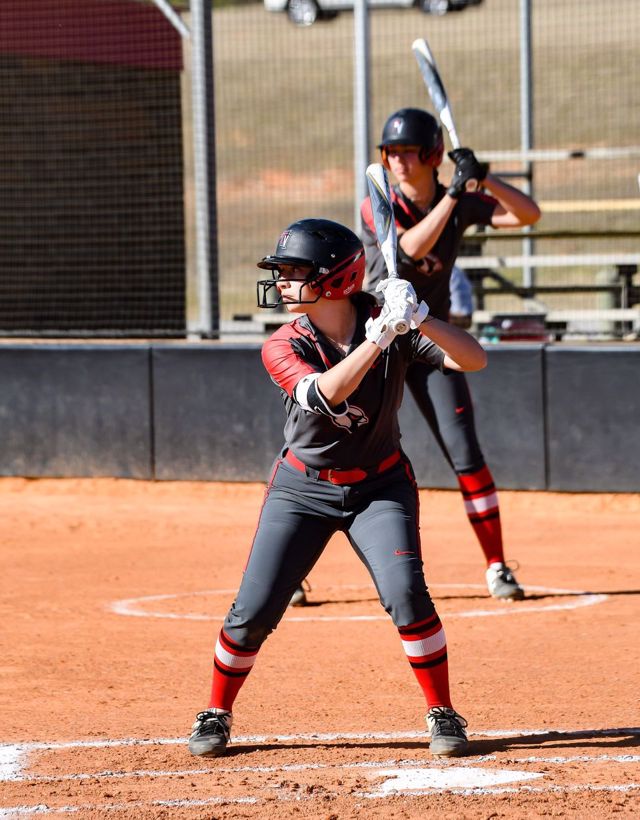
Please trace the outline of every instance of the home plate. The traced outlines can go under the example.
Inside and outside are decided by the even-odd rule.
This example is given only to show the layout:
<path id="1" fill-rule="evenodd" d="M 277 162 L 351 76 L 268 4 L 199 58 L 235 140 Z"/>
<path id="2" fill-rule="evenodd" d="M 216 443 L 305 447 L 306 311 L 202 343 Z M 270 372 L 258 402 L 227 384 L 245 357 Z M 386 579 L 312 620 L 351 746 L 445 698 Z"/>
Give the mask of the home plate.
<path id="1" fill-rule="evenodd" d="M 413 792 L 430 789 L 477 788 L 485 788 L 525 780 L 531 780 L 543 777 L 542 773 L 495 769 L 490 770 L 470 767 L 452 767 L 444 769 L 431 768 L 427 769 L 395 769 L 381 770 L 375 775 L 389 778 L 380 787 L 376 794 L 381 796 L 401 792 Z"/>

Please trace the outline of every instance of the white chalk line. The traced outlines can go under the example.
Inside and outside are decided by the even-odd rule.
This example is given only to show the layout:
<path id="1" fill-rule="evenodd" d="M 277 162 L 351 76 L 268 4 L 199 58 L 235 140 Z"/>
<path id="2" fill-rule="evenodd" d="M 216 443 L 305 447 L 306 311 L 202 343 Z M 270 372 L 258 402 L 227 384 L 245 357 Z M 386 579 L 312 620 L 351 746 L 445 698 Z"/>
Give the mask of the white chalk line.
<path id="1" fill-rule="evenodd" d="M 357 732 L 307 733 L 233 736 L 233 744 L 270 744 L 285 741 L 318 741 L 327 742 L 349 740 L 401 740 L 424 739 L 428 737 L 426 731 L 407 731 L 403 732 Z M 59 741 L 32 741 L 0 744 L 0 760 L 3 750 L 12 749 L 25 752 L 60 749 L 87 748 L 105 748 L 127 746 L 179 745 L 187 742 L 184 736 L 172 738 L 135 738 Z M 574 729 L 545 727 L 533 729 L 486 729 L 471 730 L 467 733 L 469 737 L 488 738 L 506 738 L 540 736 L 552 738 L 569 735 L 573 738 L 640 736 L 640 727 L 621 727 L 610 729 Z"/>
<path id="2" fill-rule="evenodd" d="M 569 610 L 573 610 L 602 603 L 608 599 L 607 593 L 593 593 L 586 591 L 537 586 L 527 586 L 527 590 L 550 595 L 571 595 L 575 600 L 556 603 L 528 606 L 525 600 L 521 602 L 501 602 L 500 608 L 492 609 L 477 609 L 459 612 L 441 612 L 442 619 L 480 617 L 497 617 Z M 106 606 L 112 613 L 123 616 L 198 621 L 223 621 L 225 615 L 215 614 L 163 612 L 145 609 L 145 604 L 188 597 L 231 595 L 236 593 L 238 589 L 213 589 L 191 592 L 162 594 L 129 598 L 111 602 Z M 287 612 L 285 616 L 286 622 L 306 622 L 389 621 L 389 615 L 294 615 Z M 477 584 L 431 584 L 430 588 L 434 587 L 450 589 L 481 589 L 487 591 L 485 586 Z M 369 586 L 359 585 L 332 586 L 331 590 L 370 590 Z"/>
<path id="3" fill-rule="evenodd" d="M 543 773 L 502 770 L 492 776 L 491 769 L 478 768 L 480 764 L 498 760 L 497 754 L 449 761 L 395 760 L 372 761 L 340 764 L 284 764 L 280 766 L 247 766 L 176 770 L 137 770 L 130 772 L 77 773 L 55 777 L 41 776 L 25 776 L 11 770 L 11 753 L 19 767 L 20 758 L 31 751 L 82 748 L 114 748 L 120 746 L 185 744 L 185 738 L 129 739 L 119 740 L 72 741 L 51 743 L 33 742 L 0 746 L 0 761 L 4 761 L 4 770 L 0 765 L 0 779 L 23 782 L 56 782 L 67 780 L 149 777 L 168 778 L 179 776 L 209 775 L 213 773 L 265 773 L 292 772 L 319 769 L 359 769 L 380 770 L 375 776 L 389 778 L 376 791 L 353 794 L 357 798 L 378 799 L 399 794 L 406 796 L 422 796 L 429 793 L 450 793 L 460 795 L 486 795 L 527 791 L 533 793 L 556 792 L 560 793 L 589 791 L 626 792 L 640 788 L 638 783 L 565 786 L 553 785 L 533 787 L 522 784 L 517 787 L 499 785 L 507 781 L 544 777 Z M 251 804 L 263 803 L 263 798 L 248 795 L 234 797 L 213 797 L 202 800 L 164 800 L 119 804 L 88 804 L 71 806 L 51 807 L 44 804 L 0 808 L 0 818 L 44 814 L 63 814 L 81 811 L 117 811 L 134 808 L 167 807 L 182 808 L 205 807 L 211 805 Z M 239 736 L 234 740 L 237 744 L 287 740 L 309 741 L 414 739 L 425 739 L 425 733 L 397 732 L 393 733 L 323 733 L 264 736 Z M 470 736 L 491 737 L 528 736 L 615 737 L 625 735 L 640 735 L 640 728 L 584 730 L 551 729 L 507 730 L 489 730 L 470 732 Z M 509 758 L 509 764 L 537 764 L 600 763 L 605 762 L 627 764 L 640 762 L 640 755 L 605 755 L 533 756 Z M 312 796 L 280 796 L 279 800 L 313 800 Z M 495 778 L 494 783 L 472 785 L 472 781 L 486 781 Z M 405 778 L 404 786 L 398 786 L 400 776 Z M 420 785 L 420 789 L 410 788 L 412 783 Z M 388 766 L 396 766 L 397 770 L 389 771 Z"/>
<path id="4" fill-rule="evenodd" d="M 163 770 L 150 769 L 89 772 L 54 776 L 44 775 L 22 775 L 12 778 L 12 782 L 37 783 L 54 783 L 90 779 L 164 778 L 179 777 L 208 776 L 212 774 L 234 774 L 251 773 L 260 774 L 287 773 L 333 769 L 339 770 L 396 767 L 402 768 L 431 767 L 440 769 L 444 766 L 454 766 L 458 768 L 473 767 L 498 760 L 498 755 L 484 755 L 465 759 L 446 760 L 410 759 L 391 759 L 338 764 L 330 763 L 316 763 L 284 764 L 276 766 L 248 766 Z M 605 755 L 594 755 L 509 757 L 508 763 L 518 765 L 539 763 L 562 766 L 571 763 L 612 763 L 625 764 L 640 763 L 640 755 Z"/>
<path id="5" fill-rule="evenodd" d="M 484 796 L 504 794 L 516 794 L 524 792 L 533 794 L 554 793 L 562 794 L 584 792 L 628 792 L 640 789 L 640 783 L 633 783 L 624 785 L 612 784 L 560 786 L 553 785 L 538 787 L 523 785 L 516 787 L 497 787 L 493 788 L 481 787 L 458 787 L 436 788 L 422 790 L 406 791 L 373 792 L 369 793 L 360 792 L 352 794 L 354 797 L 376 799 L 401 794 L 405 797 L 410 796 L 419 797 L 436 793 L 449 793 L 459 796 Z"/>
<path id="6" fill-rule="evenodd" d="M 426 731 L 408 731 L 404 732 L 357 732 L 309 733 L 233 736 L 233 744 L 270 744 L 285 741 L 318 741 L 327 742 L 349 740 L 401 740 L 424 739 L 428 737 Z M 86 748 L 104 748 L 126 746 L 178 745 L 186 743 L 185 736 L 174 738 L 136 738 L 60 741 L 29 741 L 21 743 L 8 743 L 0 744 L 0 760 L 3 749 L 13 749 L 22 752 L 61 749 Z M 640 736 L 640 727 L 620 727 L 612 729 L 573 729 L 544 727 L 535 729 L 520 729 L 472 730 L 467 733 L 469 737 L 490 738 L 506 738 L 540 736 L 549 737 L 568 735 L 574 738 Z"/>
<path id="7" fill-rule="evenodd" d="M 77 813 L 83 811 L 120 811 L 132 809 L 167 808 L 194 808 L 215 805 L 250 804 L 256 804 L 262 802 L 259 798 L 251 797 L 225 798 L 214 797 L 206 799 L 137 801 L 128 802 L 123 804 L 110 803 L 104 804 L 85 804 L 51 807 L 46 804 L 40 804 L 33 806 L 17 806 L 0 808 L 0 818 L 14 818 L 18 816 L 26 816 L 38 814 L 60 814 Z"/>
<path id="8" fill-rule="evenodd" d="M 624 793 L 640 789 L 640 782 L 622 785 L 612 784 L 561 786 L 552 785 L 541 787 L 532 787 L 524 784 L 517 787 L 439 787 L 435 786 L 413 791 L 388 789 L 375 792 L 355 792 L 352 796 L 357 799 L 380 799 L 401 794 L 404 797 L 423 797 L 429 794 L 440 794 L 447 793 L 458 796 L 489 796 L 499 794 L 516 794 L 524 792 L 533 794 L 554 793 L 560 794 L 586 792 Z M 120 804 L 85 804 L 50 807 L 46 804 L 38 804 L 34 806 L 17 806 L 0 808 L 0 817 L 12 818 L 38 814 L 58 814 L 77 813 L 81 811 L 124 811 L 134 809 L 165 808 L 195 808 L 216 805 L 251 804 L 255 805 L 267 802 L 263 799 L 250 796 L 241 796 L 234 798 L 211 797 L 206 799 L 137 801 Z M 295 794 L 291 795 L 276 793 L 276 799 L 281 802 L 310 802 L 316 800 L 312 795 Z M 337 797 L 337 794 L 328 794 L 324 792 L 322 797 Z"/>

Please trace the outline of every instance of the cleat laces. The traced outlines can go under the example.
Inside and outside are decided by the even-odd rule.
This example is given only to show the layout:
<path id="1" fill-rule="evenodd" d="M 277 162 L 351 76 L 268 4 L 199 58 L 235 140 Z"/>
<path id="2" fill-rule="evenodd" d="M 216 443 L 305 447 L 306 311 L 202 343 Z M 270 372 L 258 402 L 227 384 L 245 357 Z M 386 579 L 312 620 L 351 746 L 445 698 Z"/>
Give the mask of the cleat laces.
<path id="1" fill-rule="evenodd" d="M 219 714 L 209 711 L 205 711 L 197 714 L 194 728 L 199 736 L 220 736 L 227 742 L 230 740 L 229 713 L 223 714 Z"/>
<path id="2" fill-rule="evenodd" d="M 452 709 L 445 707 L 433 707 L 429 712 L 429 718 L 433 720 L 432 735 L 454 736 L 466 740 L 466 734 L 464 730 L 468 725 L 466 719 L 459 715 Z"/>

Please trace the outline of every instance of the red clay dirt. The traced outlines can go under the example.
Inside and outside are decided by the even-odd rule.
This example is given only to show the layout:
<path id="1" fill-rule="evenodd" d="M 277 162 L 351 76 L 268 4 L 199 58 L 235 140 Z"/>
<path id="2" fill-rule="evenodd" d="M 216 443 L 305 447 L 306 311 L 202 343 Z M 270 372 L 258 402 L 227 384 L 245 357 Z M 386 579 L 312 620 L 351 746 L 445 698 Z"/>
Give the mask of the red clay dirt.
<path id="1" fill-rule="evenodd" d="M 507 556 L 519 562 L 518 578 L 528 591 L 526 601 L 508 605 L 487 597 L 481 556 L 456 491 L 421 491 L 421 519 L 427 579 L 447 632 L 454 706 L 469 720 L 470 756 L 449 762 L 430 758 L 424 726 L 425 706 L 394 628 L 379 605 L 367 574 L 342 536 L 333 539 L 311 576 L 310 607 L 289 610 L 278 630 L 270 637 L 237 701 L 230 754 L 220 759 L 196 759 L 185 746 L 195 712 L 207 705 L 214 640 L 240 579 L 264 491 L 260 484 L 153 483 L 108 479 L 38 480 L 0 479 L 3 562 L 0 763 L 0 817 L 149 818 L 267 818 L 453 818 L 608 817 L 640 814 L 638 621 L 640 498 L 634 495 L 501 492 Z"/>

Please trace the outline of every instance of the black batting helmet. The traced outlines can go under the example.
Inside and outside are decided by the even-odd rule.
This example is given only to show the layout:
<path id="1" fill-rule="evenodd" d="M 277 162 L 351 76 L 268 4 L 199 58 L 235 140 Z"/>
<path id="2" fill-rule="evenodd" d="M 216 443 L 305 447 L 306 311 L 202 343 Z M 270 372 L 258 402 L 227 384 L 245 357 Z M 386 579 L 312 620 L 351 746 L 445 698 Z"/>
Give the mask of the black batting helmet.
<path id="1" fill-rule="evenodd" d="M 303 272 L 297 281 L 301 281 L 301 291 L 304 284 L 309 284 L 316 298 L 308 300 L 299 299 L 299 303 L 314 303 L 321 297 L 334 300 L 344 299 L 361 290 L 365 273 L 365 260 L 363 244 L 356 234 L 342 224 L 326 219 L 302 219 L 290 225 L 280 236 L 274 254 L 263 258 L 258 264 L 259 268 L 271 270 L 273 279 L 258 281 L 258 307 L 276 307 L 281 301 L 276 283 L 281 265 L 301 267 Z M 275 292 L 278 296 L 269 300 L 269 292 Z"/>
<path id="2" fill-rule="evenodd" d="M 435 168 L 441 164 L 444 150 L 444 143 L 442 130 L 434 116 L 425 110 L 413 108 L 404 108 L 397 111 L 388 118 L 384 125 L 380 144 L 377 146 L 381 152 L 383 163 L 388 169 L 387 152 L 387 147 L 394 145 L 414 145 L 421 146 L 420 159 Z"/>

